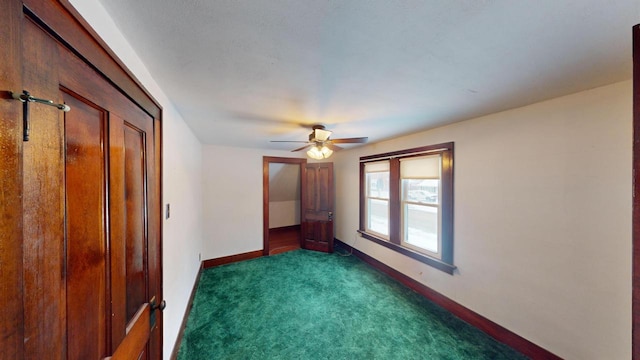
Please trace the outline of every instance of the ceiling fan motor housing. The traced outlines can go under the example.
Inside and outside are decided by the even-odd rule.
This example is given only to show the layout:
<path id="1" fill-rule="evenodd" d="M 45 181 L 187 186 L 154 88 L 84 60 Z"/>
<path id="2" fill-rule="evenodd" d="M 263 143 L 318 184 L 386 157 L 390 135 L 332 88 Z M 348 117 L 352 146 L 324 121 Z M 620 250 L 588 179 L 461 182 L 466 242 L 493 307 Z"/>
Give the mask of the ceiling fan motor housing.
<path id="1" fill-rule="evenodd" d="M 366 143 L 368 138 L 367 137 L 353 138 L 329 139 L 333 132 L 325 129 L 325 125 L 317 124 L 312 126 L 313 131 L 308 135 L 308 141 L 271 141 L 274 142 L 285 142 L 306 143 L 305 146 L 292 150 L 294 152 L 301 151 L 313 146 L 320 150 L 324 147 L 327 147 L 334 151 L 342 148 L 334 144 L 357 143 Z M 330 154 L 323 154 L 324 158 L 330 157 Z"/>
<path id="2" fill-rule="evenodd" d="M 331 131 L 325 130 L 325 126 L 323 125 L 313 125 L 312 129 L 313 129 L 312 133 L 310 133 L 309 138 L 309 142 L 321 142 L 328 141 L 332 133 Z"/>

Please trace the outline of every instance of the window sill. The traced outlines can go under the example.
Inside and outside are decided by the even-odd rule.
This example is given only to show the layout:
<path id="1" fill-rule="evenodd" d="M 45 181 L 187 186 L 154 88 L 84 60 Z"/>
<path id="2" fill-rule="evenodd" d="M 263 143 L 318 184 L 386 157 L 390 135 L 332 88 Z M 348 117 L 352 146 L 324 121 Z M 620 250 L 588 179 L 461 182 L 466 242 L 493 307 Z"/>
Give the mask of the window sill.
<path id="1" fill-rule="evenodd" d="M 416 260 L 433 267 L 448 274 L 453 275 L 456 266 L 444 262 L 440 260 L 417 252 L 380 238 L 373 235 L 362 230 L 358 230 L 362 237 L 369 240 Z"/>

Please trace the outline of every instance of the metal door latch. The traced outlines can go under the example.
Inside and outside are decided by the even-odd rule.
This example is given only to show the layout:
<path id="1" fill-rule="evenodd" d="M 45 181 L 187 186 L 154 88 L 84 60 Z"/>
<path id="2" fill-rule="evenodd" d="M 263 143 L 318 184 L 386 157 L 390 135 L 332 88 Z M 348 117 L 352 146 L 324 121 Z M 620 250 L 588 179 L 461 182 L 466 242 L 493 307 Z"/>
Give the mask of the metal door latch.
<path id="1" fill-rule="evenodd" d="M 62 111 L 67 112 L 71 110 L 69 106 L 65 104 L 58 104 L 51 100 L 42 99 L 31 96 L 29 92 L 24 89 L 22 93 L 10 92 L 12 98 L 21 101 L 23 104 L 23 141 L 29 141 L 30 124 L 29 121 L 29 110 L 28 103 L 33 102 L 55 107 Z"/>
<path id="2" fill-rule="evenodd" d="M 166 302 L 167 301 L 163 300 L 158 304 L 156 304 L 156 300 L 155 296 L 149 301 L 151 313 L 150 316 L 150 326 L 152 329 L 155 325 L 156 321 L 156 310 L 158 310 L 163 311 L 166 307 Z"/>

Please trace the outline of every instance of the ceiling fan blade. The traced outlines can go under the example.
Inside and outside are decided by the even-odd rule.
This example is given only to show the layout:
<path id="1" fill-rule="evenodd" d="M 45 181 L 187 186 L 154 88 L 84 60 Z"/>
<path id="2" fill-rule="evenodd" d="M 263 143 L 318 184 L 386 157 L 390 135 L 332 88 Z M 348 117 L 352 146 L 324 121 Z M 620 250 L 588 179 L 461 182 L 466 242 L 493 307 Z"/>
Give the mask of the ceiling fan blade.
<path id="1" fill-rule="evenodd" d="M 293 150 L 291 151 L 294 152 L 301 151 L 315 144 L 308 144 L 304 146 Z"/>
<path id="2" fill-rule="evenodd" d="M 332 143 L 328 142 L 324 144 L 326 146 L 332 150 L 335 151 L 342 150 L 343 148 L 339 146 L 331 144 Z"/>
<path id="3" fill-rule="evenodd" d="M 271 141 L 269 142 L 276 143 L 308 143 L 308 141 Z"/>
<path id="4" fill-rule="evenodd" d="M 350 138 L 334 139 L 330 139 L 331 142 L 339 144 L 340 143 L 365 143 L 368 141 L 368 137 L 360 137 L 356 138 Z"/>

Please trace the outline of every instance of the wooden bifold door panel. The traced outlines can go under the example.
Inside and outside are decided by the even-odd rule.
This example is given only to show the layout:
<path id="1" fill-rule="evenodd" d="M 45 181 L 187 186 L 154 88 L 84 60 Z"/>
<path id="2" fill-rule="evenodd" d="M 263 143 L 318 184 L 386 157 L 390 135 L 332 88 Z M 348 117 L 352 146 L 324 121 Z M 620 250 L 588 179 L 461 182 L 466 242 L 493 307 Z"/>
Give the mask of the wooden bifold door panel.
<path id="1" fill-rule="evenodd" d="M 74 109 L 65 115 L 65 173 L 66 217 L 66 286 L 68 354 L 78 358 L 94 359 L 107 353 L 107 316 L 108 312 L 107 293 L 107 227 L 106 151 L 99 145 L 104 142 L 107 125 L 107 112 L 97 109 L 65 94 L 64 101 Z"/>
<path id="2" fill-rule="evenodd" d="M 31 137 L 23 146 L 23 199 L 22 222 L 30 225 L 22 227 L 23 256 L 23 347 L 15 358 L 40 359 L 103 359 L 111 356 L 115 359 L 160 359 L 162 355 L 162 314 L 150 301 L 161 302 L 160 203 L 160 139 L 159 122 L 140 107 L 63 41 L 30 8 L 25 14 L 19 27 L 22 39 L 22 86 L 34 95 L 67 104 L 72 110 L 66 113 L 52 107 L 32 105 L 30 109 Z M 54 6 L 45 1 L 36 1 L 34 8 Z"/>

